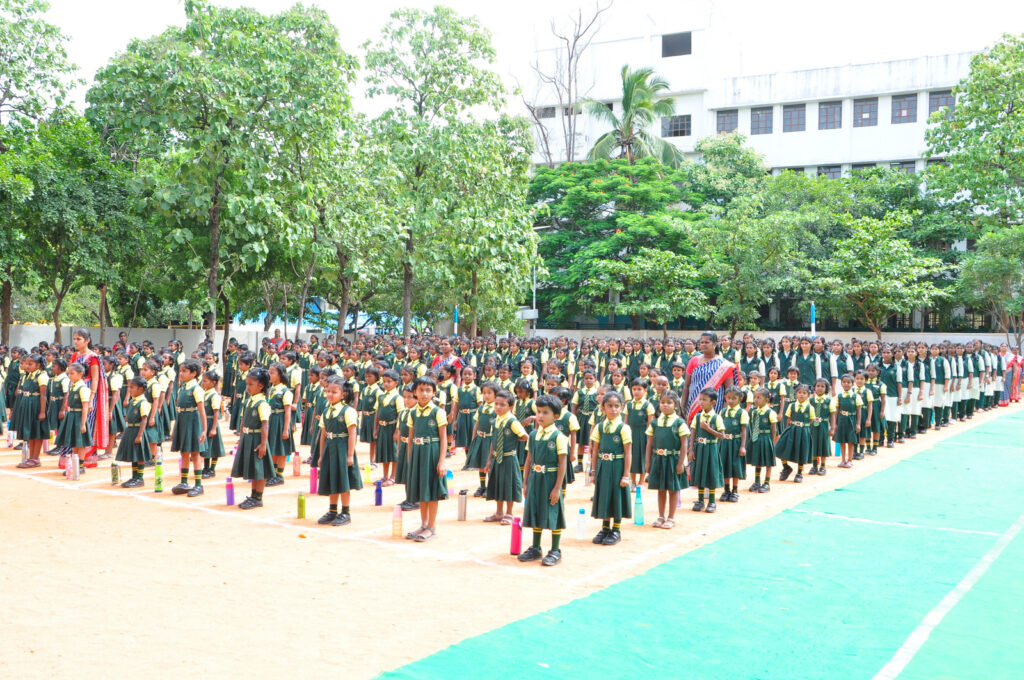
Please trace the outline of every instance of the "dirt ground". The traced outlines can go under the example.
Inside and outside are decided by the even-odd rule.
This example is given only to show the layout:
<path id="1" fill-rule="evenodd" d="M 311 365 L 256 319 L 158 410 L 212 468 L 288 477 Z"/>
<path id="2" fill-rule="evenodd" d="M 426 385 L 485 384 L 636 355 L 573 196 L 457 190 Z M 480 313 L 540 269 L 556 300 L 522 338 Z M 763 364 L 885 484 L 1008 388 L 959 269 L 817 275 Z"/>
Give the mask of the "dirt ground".
<path id="1" fill-rule="evenodd" d="M 719 503 L 717 514 L 690 512 L 697 490 L 687 490 L 672 531 L 624 524 L 622 543 L 610 548 L 589 543 L 600 523 L 589 518 L 590 489 L 580 480 L 568 489 L 562 563 L 554 568 L 518 563 L 509 553 L 510 528 L 481 523 L 494 504 L 470 497 L 467 522 L 456 521 L 457 501 L 442 502 L 436 539 L 423 545 L 391 536 L 393 505 L 404 498 L 401 486 L 384 488 L 384 506 L 375 507 L 372 486 L 354 494 L 350 527 L 319 527 L 315 521 L 327 508 L 327 499 L 307 496 L 307 520 L 296 520 L 297 493 L 308 490 L 308 465 L 297 479 L 288 467 L 285 485 L 268 489 L 262 509 L 243 511 L 225 505 L 224 483 L 229 461 L 221 461 L 217 478 L 206 481 L 206 495 L 192 499 L 172 494 L 177 456 L 169 453 L 164 493 L 153 493 L 151 467 L 143 490 L 113 488 L 105 461 L 75 482 L 64 481 L 54 456 L 44 456 L 42 469 L 16 470 L 20 451 L 0 447 L 0 599 L 2 642 L 0 678 L 170 677 L 193 673 L 201 677 L 290 677 L 340 671 L 348 678 L 368 678 L 485 631 L 581 597 L 769 517 L 812 496 L 881 470 L 955 433 L 1015 409 L 985 413 L 857 463 L 852 470 L 837 469 L 833 457 L 827 477 L 809 477 L 801 484 L 774 482 L 771 494 L 750 494 L 742 484 L 740 503 Z M 458 472 L 465 457 L 459 454 L 448 462 L 456 472 L 456 488 L 475 489 L 476 472 Z M 655 494 L 644 492 L 647 525 L 657 516 Z M 588 510 L 585 539 L 575 537 L 578 509 Z M 418 512 L 404 512 L 404 531 L 418 527 Z M 236 501 L 248 496 L 248 484 L 236 484 Z"/>

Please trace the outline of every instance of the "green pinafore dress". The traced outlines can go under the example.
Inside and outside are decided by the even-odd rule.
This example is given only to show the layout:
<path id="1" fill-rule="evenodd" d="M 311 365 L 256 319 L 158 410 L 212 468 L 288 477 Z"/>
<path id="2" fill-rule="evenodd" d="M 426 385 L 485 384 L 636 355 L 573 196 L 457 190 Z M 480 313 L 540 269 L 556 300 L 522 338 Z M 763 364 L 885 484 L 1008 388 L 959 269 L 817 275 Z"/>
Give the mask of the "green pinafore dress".
<path id="1" fill-rule="evenodd" d="M 439 431 L 437 420 L 438 406 L 429 406 L 423 410 L 417 406 L 409 411 L 412 422 L 410 437 L 410 455 L 406 472 L 407 499 L 411 502 L 432 502 L 446 499 L 448 495 L 445 477 L 437 475 L 437 468 L 441 457 Z"/>
<path id="2" fill-rule="evenodd" d="M 724 432 L 726 436 L 718 442 L 719 454 L 722 461 L 723 479 L 746 479 L 746 462 L 745 457 L 739 455 L 739 450 L 741 446 L 742 424 L 744 412 L 741 407 L 736 407 L 735 412 L 727 407 L 721 411 L 720 415 L 725 426 Z"/>
<path id="3" fill-rule="evenodd" d="M 776 464 L 775 451 L 771 429 L 771 418 L 775 411 L 769 405 L 763 412 L 757 408 L 751 409 L 749 416 L 750 420 L 747 431 L 748 440 L 747 445 L 747 464 L 757 467 L 772 467 Z"/>
<path id="4" fill-rule="evenodd" d="M 496 419 L 492 426 L 492 434 L 486 441 L 493 446 L 494 454 L 487 480 L 485 498 L 490 501 L 519 502 L 523 501 L 522 490 L 523 477 L 519 466 L 517 453 L 519 440 L 513 429 L 518 422 L 514 417 L 510 416 L 499 423 Z"/>
<path id="5" fill-rule="evenodd" d="M 624 446 L 622 438 L 623 423 L 619 421 L 614 424 L 603 422 L 597 425 L 601 432 L 597 455 L 593 502 L 591 516 L 600 519 L 632 518 L 629 489 L 628 485 L 623 487 L 620 482 L 625 474 L 624 457 Z"/>
<path id="6" fill-rule="evenodd" d="M 270 408 L 264 394 L 260 393 L 255 395 L 246 394 L 241 405 L 239 419 L 239 435 L 238 446 L 234 459 L 231 473 L 231 477 L 255 481 L 270 479 L 276 475 L 274 464 L 268 451 L 260 458 L 257 451 L 262 439 L 262 419 L 260 413 L 261 405 L 265 413 Z M 266 414 L 269 421 L 270 414 Z"/>
<path id="7" fill-rule="evenodd" d="M 702 429 L 699 423 L 706 422 L 714 429 L 718 420 L 716 413 L 702 411 L 695 416 L 690 426 L 693 433 L 694 445 L 694 459 L 692 470 L 691 486 L 696 486 L 699 490 L 722 488 L 724 481 L 721 457 L 719 451 L 719 440 Z"/>
<path id="8" fill-rule="evenodd" d="M 207 436 L 206 440 L 202 445 L 201 453 L 202 457 L 215 460 L 225 456 L 225 450 L 218 419 L 218 409 L 213 408 L 215 399 L 218 395 L 215 389 L 210 389 L 204 397 L 203 406 L 206 410 L 207 424 Z M 214 436 L 210 436 L 210 431 L 214 432 Z"/>
<path id="9" fill-rule="evenodd" d="M 688 433 L 684 420 L 674 413 L 671 417 L 659 416 L 651 422 L 652 437 L 651 466 L 647 479 L 648 489 L 672 491 L 678 491 L 688 488 L 686 472 L 677 473 L 676 469 L 683 450 L 683 439 L 678 432 L 682 426 Z"/>
<path id="10" fill-rule="evenodd" d="M 176 404 L 177 417 L 175 422 L 172 437 L 171 451 L 187 453 L 200 452 L 202 448 L 199 438 L 202 433 L 202 423 L 198 408 L 206 408 L 196 397 L 197 381 L 191 379 L 179 392 Z"/>
<path id="11" fill-rule="evenodd" d="M 632 433 L 632 451 L 630 473 L 644 475 L 647 438 L 646 433 L 650 408 L 650 403 L 645 399 L 638 403 L 631 400 L 626 402 L 626 423 L 630 426 Z"/>
<path id="12" fill-rule="evenodd" d="M 560 530 L 566 527 L 563 497 L 560 493 L 555 505 L 550 504 L 550 495 L 555 486 L 559 464 L 558 438 L 564 437 L 556 427 L 543 433 L 537 429 L 529 435 L 528 445 L 531 469 L 529 475 L 523 515 L 523 526 L 537 529 Z M 567 449 L 568 443 L 563 445 Z"/>
<path id="13" fill-rule="evenodd" d="M 837 409 L 836 413 L 837 421 L 835 436 L 835 441 L 840 444 L 844 443 L 857 444 L 859 440 L 859 435 L 856 430 L 857 420 L 857 413 L 859 397 L 855 390 L 851 390 L 849 393 L 841 391 L 836 397 L 837 401 Z M 861 409 L 866 412 L 866 407 Z"/>
<path id="14" fill-rule="evenodd" d="M 469 448 L 475 433 L 474 420 L 480 405 L 478 389 L 475 384 L 468 387 L 464 386 L 458 388 L 456 393 L 457 405 L 457 423 L 454 447 L 459 448 Z M 466 463 L 471 467 L 483 467 L 484 463 L 477 465 Z M 486 430 L 482 426 L 479 430 Z M 486 453 L 483 458 L 486 462 Z"/>
<path id="15" fill-rule="evenodd" d="M 55 441 L 57 446 L 75 448 L 90 447 L 92 443 L 92 438 L 86 427 L 86 432 L 82 432 L 83 418 L 83 398 L 81 392 L 85 385 L 84 381 L 80 380 L 77 384 L 70 384 L 67 395 L 67 408 L 65 416 L 60 424 Z M 38 404 L 38 394 L 35 399 Z"/>
<path id="16" fill-rule="evenodd" d="M 321 418 L 321 428 L 324 444 L 319 463 L 319 472 L 317 494 L 323 496 L 346 493 L 363 488 L 358 461 L 358 455 L 354 452 L 352 465 L 348 464 L 347 458 L 350 438 L 349 423 L 355 424 L 357 415 L 350 406 L 340 403 L 328 407 Z"/>
<path id="17" fill-rule="evenodd" d="M 486 466 L 491 446 L 492 433 L 495 416 L 493 404 L 482 403 L 478 408 L 471 427 L 475 432 L 471 439 L 467 455 L 467 468 L 481 469 Z M 458 435 L 462 432 L 463 424 L 460 410 L 460 419 Z"/>
<path id="18" fill-rule="evenodd" d="M 294 440 L 291 432 L 287 440 L 283 438 L 285 427 L 285 407 L 284 396 L 290 389 L 285 385 L 280 383 L 271 387 L 267 401 L 271 407 L 271 414 L 269 422 L 268 445 L 268 455 L 277 457 L 290 455 L 294 450 Z"/>
<path id="19" fill-rule="evenodd" d="M 376 416 L 378 432 L 375 454 L 377 463 L 391 463 L 396 462 L 398 455 L 398 448 L 394 440 L 394 434 L 398 424 L 399 412 L 398 407 L 400 396 L 396 391 L 381 394 Z"/>
<path id="20" fill-rule="evenodd" d="M 115 460 L 120 462 L 133 463 L 146 463 L 151 459 L 149 443 L 144 422 L 148 415 L 142 415 L 142 404 L 149 404 L 145 397 L 141 395 L 130 401 L 125 411 L 125 429 L 118 446 Z M 144 431 L 140 443 L 135 441 L 141 427 Z"/>

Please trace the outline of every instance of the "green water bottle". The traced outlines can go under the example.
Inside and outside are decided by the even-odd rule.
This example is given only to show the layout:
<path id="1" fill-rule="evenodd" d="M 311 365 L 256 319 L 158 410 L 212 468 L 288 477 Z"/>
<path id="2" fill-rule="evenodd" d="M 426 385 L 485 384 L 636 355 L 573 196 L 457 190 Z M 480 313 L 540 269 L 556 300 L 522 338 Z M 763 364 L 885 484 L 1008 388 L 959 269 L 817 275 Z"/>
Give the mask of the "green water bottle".
<path id="1" fill-rule="evenodd" d="M 300 491 L 298 495 L 298 519 L 306 519 L 306 498 L 304 493 Z"/>
<path id="2" fill-rule="evenodd" d="M 116 486 L 119 484 L 120 480 L 119 466 L 116 461 L 111 464 L 111 485 Z"/>
<path id="3" fill-rule="evenodd" d="M 159 493 L 163 492 L 163 467 L 162 454 L 158 452 L 155 464 L 154 477 L 154 492 Z"/>

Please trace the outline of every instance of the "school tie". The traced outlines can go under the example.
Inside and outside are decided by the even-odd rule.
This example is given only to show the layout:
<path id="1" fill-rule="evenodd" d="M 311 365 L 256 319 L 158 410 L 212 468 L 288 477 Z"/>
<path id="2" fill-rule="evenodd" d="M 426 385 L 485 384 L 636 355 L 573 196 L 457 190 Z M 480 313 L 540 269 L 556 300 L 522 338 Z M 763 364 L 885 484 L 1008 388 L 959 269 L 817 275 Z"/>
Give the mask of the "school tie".
<path id="1" fill-rule="evenodd" d="M 505 455 L 503 449 L 504 431 L 506 430 L 503 423 L 495 427 L 494 442 L 493 444 L 495 453 L 494 456 L 495 462 L 500 465 Z"/>

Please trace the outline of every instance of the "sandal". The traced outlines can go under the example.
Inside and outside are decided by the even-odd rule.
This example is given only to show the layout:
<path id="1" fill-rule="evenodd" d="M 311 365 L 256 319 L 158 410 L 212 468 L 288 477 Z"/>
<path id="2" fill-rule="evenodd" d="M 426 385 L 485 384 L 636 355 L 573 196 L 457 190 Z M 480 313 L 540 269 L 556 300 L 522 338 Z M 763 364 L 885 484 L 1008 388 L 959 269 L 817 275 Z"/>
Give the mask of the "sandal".
<path id="1" fill-rule="evenodd" d="M 486 522 L 500 522 L 503 520 L 504 516 L 500 514 L 496 513 L 491 515 L 484 518 L 483 521 Z"/>
<path id="2" fill-rule="evenodd" d="M 513 522 L 513 515 L 505 515 L 500 519 L 500 524 L 504 526 L 510 526 Z"/>
<path id="3" fill-rule="evenodd" d="M 673 519 L 669 518 L 670 519 L 666 519 L 664 523 L 662 524 L 661 528 L 665 529 L 669 529 L 673 528 L 675 524 Z"/>
<path id="4" fill-rule="evenodd" d="M 406 534 L 406 539 L 412 540 L 416 540 L 421 534 L 423 532 L 427 530 L 426 527 L 421 526 L 421 527 Z"/>
<path id="5" fill-rule="evenodd" d="M 20 469 L 25 469 L 39 467 L 41 464 L 38 459 L 33 459 L 29 458 L 17 464 L 16 467 Z"/>
<path id="6" fill-rule="evenodd" d="M 428 528 L 425 528 L 423 533 L 421 533 L 415 538 L 415 542 L 425 542 L 433 539 L 437 535 L 435 531 Z"/>
<path id="7" fill-rule="evenodd" d="M 108 453 L 104 452 L 106 453 L 101 454 L 98 456 L 98 460 L 105 460 L 113 458 L 113 453 Z"/>
<path id="8" fill-rule="evenodd" d="M 660 516 L 650 525 L 655 528 L 661 528 L 664 526 L 665 518 Z"/>

